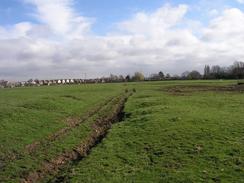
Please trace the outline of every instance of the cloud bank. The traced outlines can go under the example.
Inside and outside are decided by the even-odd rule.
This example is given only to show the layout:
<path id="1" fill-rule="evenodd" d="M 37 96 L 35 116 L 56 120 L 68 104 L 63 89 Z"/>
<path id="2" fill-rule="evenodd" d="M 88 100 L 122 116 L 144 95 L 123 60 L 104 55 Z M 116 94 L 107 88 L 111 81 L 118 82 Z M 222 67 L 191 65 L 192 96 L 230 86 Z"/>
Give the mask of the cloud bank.
<path id="1" fill-rule="evenodd" d="M 116 23 L 116 29 L 106 35 L 102 36 L 95 35 L 92 31 L 92 26 L 95 22 L 95 18 L 81 16 L 73 7 L 75 2 L 71 0 L 25 0 L 24 3 L 33 7 L 34 12 L 31 16 L 35 17 L 38 23 L 26 22 L 21 22 L 17 24 L 6 27 L 0 26 L 0 78 L 20 79 L 37 78 L 49 79 L 53 78 L 78 77 L 83 77 L 85 72 L 90 77 L 94 77 L 106 75 L 110 73 L 119 74 L 128 74 L 137 71 L 141 71 L 147 74 L 160 71 L 179 74 L 186 70 L 197 69 L 201 70 L 205 64 L 212 64 L 229 65 L 236 60 L 244 60 L 244 12 L 236 8 L 228 8 L 219 13 L 214 16 L 210 13 L 212 18 L 208 24 L 204 26 L 200 23 L 186 17 L 190 7 L 184 4 L 175 6 L 166 4 L 152 12 L 138 12 L 129 19 Z"/>

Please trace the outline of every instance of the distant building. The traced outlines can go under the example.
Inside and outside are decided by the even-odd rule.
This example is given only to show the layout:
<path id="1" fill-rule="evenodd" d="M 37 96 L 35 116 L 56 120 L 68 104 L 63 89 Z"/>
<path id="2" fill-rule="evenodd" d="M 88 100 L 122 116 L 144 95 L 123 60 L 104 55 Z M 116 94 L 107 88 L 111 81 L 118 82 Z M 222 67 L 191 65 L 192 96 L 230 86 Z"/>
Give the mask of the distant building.
<path id="1" fill-rule="evenodd" d="M 7 81 L 4 80 L 0 80 L 0 84 L 1 88 L 5 88 L 7 85 Z"/>
<path id="2" fill-rule="evenodd" d="M 15 85 L 15 87 L 21 87 L 22 86 L 21 82 L 16 82 Z"/>
<path id="3" fill-rule="evenodd" d="M 61 80 L 57 80 L 57 84 L 62 84 L 62 81 Z"/>
<path id="4" fill-rule="evenodd" d="M 44 80 L 39 80 L 39 84 L 40 86 L 44 85 Z"/>
<path id="5" fill-rule="evenodd" d="M 49 81 L 50 80 L 44 80 L 43 86 L 44 85 L 48 85 Z"/>
<path id="6" fill-rule="evenodd" d="M 57 84 L 57 80 L 52 80 L 53 84 Z"/>
<path id="7" fill-rule="evenodd" d="M 9 88 L 14 88 L 15 86 L 15 82 L 13 82 L 7 81 L 6 87 Z"/>
<path id="8" fill-rule="evenodd" d="M 47 85 L 49 86 L 53 84 L 53 81 L 51 80 L 49 80 Z"/>

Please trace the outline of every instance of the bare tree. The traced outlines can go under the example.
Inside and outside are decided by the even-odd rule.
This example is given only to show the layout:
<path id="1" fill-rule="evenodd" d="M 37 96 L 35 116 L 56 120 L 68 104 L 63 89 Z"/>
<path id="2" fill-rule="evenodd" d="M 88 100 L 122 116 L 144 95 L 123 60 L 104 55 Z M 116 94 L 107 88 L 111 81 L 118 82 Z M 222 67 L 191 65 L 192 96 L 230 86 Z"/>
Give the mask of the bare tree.
<path id="1" fill-rule="evenodd" d="M 210 66 L 209 65 L 205 65 L 204 70 L 204 79 L 209 79 L 210 77 Z"/>
<path id="2" fill-rule="evenodd" d="M 132 78 L 133 81 L 142 81 L 146 78 L 144 76 L 141 72 L 135 72 L 134 76 Z"/>

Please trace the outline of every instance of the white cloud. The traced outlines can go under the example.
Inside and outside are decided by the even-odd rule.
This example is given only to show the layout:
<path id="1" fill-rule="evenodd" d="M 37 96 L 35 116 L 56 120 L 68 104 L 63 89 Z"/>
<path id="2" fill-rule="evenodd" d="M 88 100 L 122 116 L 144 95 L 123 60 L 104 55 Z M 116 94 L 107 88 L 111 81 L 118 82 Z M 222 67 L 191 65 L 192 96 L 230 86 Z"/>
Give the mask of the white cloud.
<path id="1" fill-rule="evenodd" d="M 6 28 L 2 27 L 0 27 L 0 38 L 14 38 L 23 37 L 27 36 L 27 32 L 31 30 L 32 28 L 32 24 L 28 22 L 22 22 L 17 24 L 16 24 L 12 26 Z"/>
<path id="2" fill-rule="evenodd" d="M 77 12 L 72 8 L 73 2 L 72 0 L 24 0 L 28 3 L 34 5 L 36 9 L 36 13 L 34 14 L 39 21 L 44 24 L 50 27 L 51 30 L 56 34 L 62 36 L 66 36 L 68 35 L 73 38 L 76 37 L 80 37 L 89 32 L 92 21 L 91 19 L 85 17 L 79 16 Z"/>
<path id="3" fill-rule="evenodd" d="M 204 29 L 204 34 L 203 39 L 207 41 L 221 43 L 226 43 L 226 44 L 231 42 L 235 44 L 241 43 L 244 38 L 243 32 L 244 30 L 244 14 L 241 10 L 234 8 L 230 9 L 226 9 L 221 16 L 218 17 L 212 20 L 207 28 Z"/>
<path id="4" fill-rule="evenodd" d="M 156 34 L 163 33 L 163 31 L 177 25 L 183 18 L 187 11 L 188 7 L 185 5 L 180 5 L 177 7 L 173 7 L 169 5 L 165 5 L 154 12 L 152 13 L 139 12 L 130 20 L 125 21 L 118 24 L 119 28 L 120 29 L 129 33 L 136 34 L 144 34 L 142 35 L 149 34 Z"/>
<path id="5" fill-rule="evenodd" d="M 244 3 L 244 0 L 238 0 L 236 1 L 242 4 Z"/>
<path id="6" fill-rule="evenodd" d="M 161 70 L 173 73 L 180 73 L 186 70 L 193 69 L 202 69 L 205 64 L 215 64 L 228 65 L 232 63 L 235 59 L 244 60 L 244 34 L 244 14 L 240 9 L 231 8 L 218 13 L 205 27 L 200 23 L 185 17 L 189 8 L 185 5 L 179 5 L 174 7 L 170 5 L 166 5 L 152 12 L 138 12 L 130 19 L 118 23 L 119 29 L 114 31 L 116 33 L 105 36 L 97 36 L 89 34 L 91 22 L 89 19 L 79 16 L 77 12 L 72 8 L 72 1 L 68 0 L 55 0 L 51 1 L 43 0 L 25 0 L 36 7 L 36 14 L 40 23 L 36 24 L 24 22 L 8 27 L 0 27 L 0 68 L 1 72 L 0 77 L 8 78 L 27 79 L 31 77 L 48 78 L 77 77 L 82 77 L 85 72 L 91 77 L 106 75 L 110 73 L 123 74 L 131 73 L 139 70 L 148 73 L 157 72 Z"/>

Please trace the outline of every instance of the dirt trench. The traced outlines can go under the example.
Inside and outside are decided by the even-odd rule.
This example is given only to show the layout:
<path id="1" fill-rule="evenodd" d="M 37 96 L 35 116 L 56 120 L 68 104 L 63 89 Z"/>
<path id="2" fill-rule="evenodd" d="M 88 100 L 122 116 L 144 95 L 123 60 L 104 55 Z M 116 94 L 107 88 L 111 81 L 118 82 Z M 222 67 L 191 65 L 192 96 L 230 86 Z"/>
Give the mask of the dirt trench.
<path id="1" fill-rule="evenodd" d="M 94 108 L 85 113 L 82 117 L 74 118 L 74 117 L 66 119 L 66 123 L 69 125 L 66 127 L 61 129 L 54 133 L 39 141 L 36 141 L 32 143 L 25 146 L 24 151 L 23 153 L 18 152 L 14 151 L 15 152 L 9 152 L 4 156 L 0 156 L 0 170 L 4 170 L 4 169 L 8 164 L 8 162 L 10 162 L 21 159 L 21 158 L 27 154 L 28 155 L 34 155 L 34 153 L 38 151 L 42 148 L 43 149 L 47 149 L 51 146 L 52 142 L 62 138 L 72 131 L 73 128 L 77 127 L 93 116 L 101 110 L 102 110 L 104 106 L 108 105 L 109 103 L 113 101 L 114 97 L 111 97 Z"/>
<path id="2" fill-rule="evenodd" d="M 171 86 L 163 88 L 162 91 L 166 92 L 172 95 L 181 96 L 190 95 L 194 93 L 201 92 L 234 92 L 243 93 L 244 91 L 244 85 L 229 85 L 223 86 L 205 85 L 174 85 L 176 86 Z"/>
<path id="3" fill-rule="evenodd" d="M 32 154 L 37 151 L 40 147 L 44 147 L 46 148 L 51 145 L 51 143 L 57 140 L 66 135 L 74 128 L 78 126 L 97 113 L 105 106 L 109 104 L 113 99 L 114 98 L 111 98 L 107 100 L 93 109 L 84 114 L 84 116 L 80 118 L 67 118 L 66 121 L 67 125 L 68 123 L 68 127 L 63 128 L 52 134 L 46 138 L 41 141 L 37 141 L 30 144 L 25 147 L 25 150 L 27 154 Z"/>
<path id="4" fill-rule="evenodd" d="M 62 154 L 47 162 L 43 163 L 40 169 L 33 172 L 30 172 L 22 178 L 21 182 L 24 183 L 34 183 L 38 182 L 42 180 L 46 177 L 49 176 L 54 177 L 58 180 L 60 178 L 56 177 L 58 175 L 59 171 L 66 167 L 64 166 L 71 163 L 77 163 L 75 162 L 80 161 L 89 154 L 92 148 L 93 148 L 101 142 L 104 138 L 111 127 L 113 123 L 121 121 L 123 118 L 124 114 L 123 110 L 126 102 L 128 98 L 132 95 L 132 92 L 128 92 L 125 96 L 122 96 L 110 112 L 99 118 L 92 124 L 92 129 L 90 133 L 86 139 L 82 141 L 82 143 L 77 147 L 72 150 L 66 152 Z"/>

